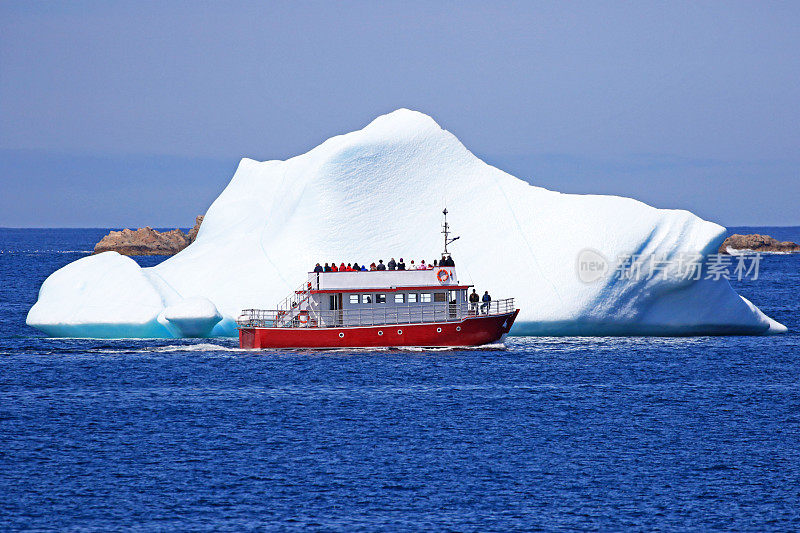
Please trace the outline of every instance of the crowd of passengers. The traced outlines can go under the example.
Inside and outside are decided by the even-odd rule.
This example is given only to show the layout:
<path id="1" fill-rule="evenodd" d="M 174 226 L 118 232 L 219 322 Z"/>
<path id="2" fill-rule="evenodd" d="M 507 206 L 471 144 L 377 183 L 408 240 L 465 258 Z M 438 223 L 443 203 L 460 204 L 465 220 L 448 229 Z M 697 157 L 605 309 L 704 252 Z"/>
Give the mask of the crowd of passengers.
<path id="1" fill-rule="evenodd" d="M 338 265 L 334 262 L 330 264 L 325 262 L 324 266 L 317 263 L 313 271 L 318 273 L 323 272 L 347 272 L 370 271 L 383 271 L 387 270 L 391 271 L 402 270 L 428 270 L 441 267 L 455 267 L 452 257 L 443 255 L 441 260 L 435 260 L 431 263 L 426 263 L 424 259 L 417 265 L 412 259 L 407 267 L 402 256 L 398 262 L 393 258 L 385 265 L 381 259 L 377 264 L 373 262 L 368 266 L 355 263 L 348 263 L 346 266 L 343 262 Z"/>

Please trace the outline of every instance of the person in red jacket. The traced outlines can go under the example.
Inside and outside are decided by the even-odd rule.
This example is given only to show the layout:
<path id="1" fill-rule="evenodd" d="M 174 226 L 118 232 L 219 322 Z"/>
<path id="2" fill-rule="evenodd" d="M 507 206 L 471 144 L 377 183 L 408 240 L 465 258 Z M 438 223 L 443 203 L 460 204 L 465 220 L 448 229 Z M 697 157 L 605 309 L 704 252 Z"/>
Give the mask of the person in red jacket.
<path id="1" fill-rule="evenodd" d="M 334 261 L 332 264 L 331 262 L 331 271 L 334 272 L 338 272 L 338 268 Z"/>

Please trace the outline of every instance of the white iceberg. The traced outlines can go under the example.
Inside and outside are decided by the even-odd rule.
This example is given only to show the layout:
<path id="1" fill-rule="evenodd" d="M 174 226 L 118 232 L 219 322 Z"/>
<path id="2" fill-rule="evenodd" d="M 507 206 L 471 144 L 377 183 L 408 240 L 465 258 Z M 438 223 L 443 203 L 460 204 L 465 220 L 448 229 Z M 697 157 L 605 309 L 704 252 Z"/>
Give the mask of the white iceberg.
<path id="1" fill-rule="evenodd" d="M 463 238 L 452 248 L 461 278 L 498 298 L 515 297 L 521 312 L 511 333 L 519 335 L 601 335 L 764 334 L 786 330 L 732 290 L 726 279 L 693 279 L 689 276 L 621 278 L 605 270 L 590 280 L 576 272 L 576 261 L 587 254 L 600 262 L 635 253 L 672 261 L 687 254 L 714 254 L 724 237 L 724 228 L 685 211 L 656 209 L 633 199 L 612 196 L 563 194 L 533 186 L 481 161 L 429 116 L 403 109 L 378 118 L 361 130 L 329 139 L 307 153 L 287 160 L 259 162 L 244 158 L 228 186 L 209 208 L 195 242 L 175 256 L 152 268 L 140 268 L 131 259 L 109 252 L 79 260 L 50 275 L 41 288 L 38 301 L 29 312 L 27 323 L 55 336 L 160 337 L 236 334 L 235 319 L 243 308 L 271 308 L 304 281 L 308 270 L 317 262 L 372 262 L 379 258 L 434 259 L 441 250 L 440 213 L 446 204 L 453 229 Z"/>
<path id="2" fill-rule="evenodd" d="M 27 322 L 52 336 L 107 338 L 166 338 L 210 336 L 213 328 L 223 318 L 211 300 L 199 296 L 183 298 L 151 269 L 143 269 L 133 260 L 114 252 L 107 252 L 78 260 L 60 269 L 47 278 L 41 287 L 39 300 L 28 313 Z"/>

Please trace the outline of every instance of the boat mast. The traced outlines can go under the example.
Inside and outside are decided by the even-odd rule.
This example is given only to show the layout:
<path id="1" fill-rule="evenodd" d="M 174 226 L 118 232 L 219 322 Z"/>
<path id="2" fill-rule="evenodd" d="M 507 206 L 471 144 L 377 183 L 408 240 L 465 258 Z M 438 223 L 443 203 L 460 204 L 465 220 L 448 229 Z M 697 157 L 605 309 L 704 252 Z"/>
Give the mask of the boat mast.
<path id="1" fill-rule="evenodd" d="M 449 238 L 449 225 L 447 221 L 447 217 L 448 211 L 446 207 L 443 211 L 444 221 L 442 233 L 444 234 L 444 256 L 449 256 L 449 253 L 447 249 L 448 245 L 460 238 L 459 235 L 453 238 Z"/>

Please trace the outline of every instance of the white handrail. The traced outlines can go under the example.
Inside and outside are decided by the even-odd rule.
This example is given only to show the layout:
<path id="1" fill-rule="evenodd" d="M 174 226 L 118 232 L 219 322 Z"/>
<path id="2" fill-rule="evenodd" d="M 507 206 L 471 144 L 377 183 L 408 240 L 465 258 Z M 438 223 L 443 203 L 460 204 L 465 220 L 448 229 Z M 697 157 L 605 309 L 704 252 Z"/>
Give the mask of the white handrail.
<path id="1" fill-rule="evenodd" d="M 486 316 L 508 314 L 515 310 L 513 298 L 476 303 L 460 302 L 421 304 L 398 306 L 376 306 L 326 311 L 311 309 L 300 310 L 296 308 L 271 310 L 255 309 L 244 309 L 237 321 L 238 327 L 313 327 L 366 326 L 378 325 L 460 321 L 471 316 Z M 309 320 L 305 323 L 301 323 L 298 317 L 300 312 L 309 313 Z"/>

